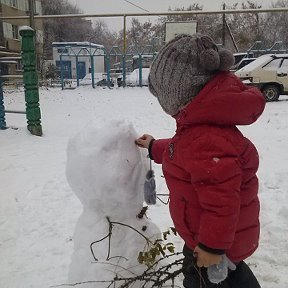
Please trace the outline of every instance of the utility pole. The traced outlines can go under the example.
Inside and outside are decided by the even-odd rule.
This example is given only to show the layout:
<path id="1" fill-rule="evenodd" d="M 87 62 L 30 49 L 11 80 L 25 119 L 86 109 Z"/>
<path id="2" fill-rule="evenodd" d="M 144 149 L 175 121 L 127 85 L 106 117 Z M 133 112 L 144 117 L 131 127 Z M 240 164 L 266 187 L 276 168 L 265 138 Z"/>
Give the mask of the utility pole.
<path id="1" fill-rule="evenodd" d="M 28 0 L 29 2 L 29 24 L 32 29 L 35 30 L 35 21 L 34 17 L 35 13 L 35 4 L 34 0 Z"/>
<path id="2" fill-rule="evenodd" d="M 225 42 L 226 34 L 225 36 L 226 32 L 225 34 L 226 30 L 226 15 L 227 14 L 223 13 L 222 20 L 222 46 L 225 47 L 225 44 L 226 40 Z M 226 8 L 226 4 L 224 2 L 223 6 L 223 10 L 227 9 Z"/>

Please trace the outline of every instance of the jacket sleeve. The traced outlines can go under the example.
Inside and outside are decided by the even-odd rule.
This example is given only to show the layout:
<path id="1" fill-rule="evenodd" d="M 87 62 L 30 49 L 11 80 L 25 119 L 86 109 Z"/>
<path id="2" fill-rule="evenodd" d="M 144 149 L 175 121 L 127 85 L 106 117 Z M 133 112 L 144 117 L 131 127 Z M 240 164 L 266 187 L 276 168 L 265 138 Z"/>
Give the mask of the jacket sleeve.
<path id="1" fill-rule="evenodd" d="M 150 159 L 154 160 L 154 162 L 158 164 L 162 164 L 162 162 L 163 154 L 171 139 L 169 138 L 170 139 L 165 139 L 153 140 L 150 142 L 149 149 L 149 155 Z"/>
<path id="2" fill-rule="evenodd" d="M 183 158 L 184 168 L 189 174 L 191 179 L 191 183 L 197 194 L 201 211 L 198 234 L 198 242 L 208 249 L 224 251 L 230 248 L 233 242 L 239 217 L 240 209 L 240 192 L 242 180 L 242 170 L 240 167 L 237 152 L 230 142 L 226 139 L 222 137 L 210 136 L 206 134 L 192 143 L 183 150 Z"/>

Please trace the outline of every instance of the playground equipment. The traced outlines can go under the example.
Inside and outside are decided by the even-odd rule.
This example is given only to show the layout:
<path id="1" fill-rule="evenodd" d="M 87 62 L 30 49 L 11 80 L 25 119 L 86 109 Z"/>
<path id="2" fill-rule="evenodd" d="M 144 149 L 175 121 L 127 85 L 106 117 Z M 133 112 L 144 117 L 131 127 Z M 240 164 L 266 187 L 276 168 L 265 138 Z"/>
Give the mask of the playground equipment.
<path id="1" fill-rule="evenodd" d="M 59 57 L 58 67 L 60 68 L 61 85 L 62 89 L 71 89 L 77 87 L 72 85 L 71 64 L 70 60 L 68 69 L 66 59 L 76 58 L 76 65 L 74 64 L 76 71 L 76 76 L 77 86 L 80 86 L 79 67 L 79 57 L 90 57 L 92 87 L 95 88 L 95 70 L 94 66 L 96 57 L 104 57 L 104 60 L 106 73 L 101 74 L 106 76 L 105 83 L 109 88 L 113 86 L 115 81 L 118 86 L 126 87 L 126 81 L 127 73 L 131 72 L 136 69 L 139 71 L 138 74 L 137 85 L 141 87 L 143 86 L 143 79 L 142 68 L 149 68 L 152 61 L 156 54 L 152 45 L 148 45 L 141 49 L 142 50 L 132 47 L 127 50 L 125 56 L 117 46 L 113 46 L 108 54 L 104 47 L 97 47 L 92 50 L 85 47 L 76 48 L 63 43 Z M 117 61 L 116 69 L 111 69 L 111 59 L 113 56 L 116 61 L 120 58 L 120 62 Z M 119 76 L 121 72 L 122 76 Z"/>
<path id="2" fill-rule="evenodd" d="M 92 84 L 92 87 L 95 88 L 95 60 L 100 57 L 104 57 L 104 62 L 106 66 L 107 72 L 107 86 L 109 87 L 111 86 L 110 71 L 110 63 L 106 51 L 104 47 L 100 45 L 89 43 L 89 45 L 84 47 L 78 46 L 82 43 L 80 42 L 71 43 L 67 42 L 68 43 L 53 43 L 53 45 L 61 45 L 61 52 L 59 57 L 60 59 L 59 64 L 60 62 L 60 72 L 61 84 L 62 90 L 66 88 L 67 78 L 72 78 L 71 72 L 71 61 L 67 61 L 67 56 L 68 59 L 75 58 L 76 62 L 75 68 L 76 70 L 76 75 L 77 87 L 80 86 L 80 78 L 84 78 L 80 76 L 80 71 L 81 67 L 79 59 L 82 57 L 86 58 L 89 57 L 90 59 L 90 68 Z M 70 64 L 69 70 L 67 75 L 67 64 Z M 84 68 L 84 70 L 84 76 L 86 73 Z"/>
<path id="3" fill-rule="evenodd" d="M 3 94 L 3 87 L 4 79 L 6 79 L 13 76 L 9 75 L 5 75 L 0 77 L 0 129 L 6 129 L 5 112 L 10 113 L 17 113 L 26 114 L 27 122 L 27 128 L 32 135 L 42 136 L 41 113 L 39 103 L 39 97 L 38 74 L 36 68 L 35 35 L 35 31 L 31 28 L 27 26 L 20 27 L 20 34 L 22 37 L 22 60 L 24 72 L 23 71 L 23 76 L 25 91 L 26 108 L 26 112 L 18 111 L 5 111 L 4 105 Z"/>
<path id="4" fill-rule="evenodd" d="M 128 78 L 129 80 L 129 72 L 138 71 L 138 83 L 133 83 L 141 87 L 143 86 L 143 68 L 149 68 L 151 64 L 157 53 L 154 49 L 154 45 L 147 45 L 141 48 L 132 46 L 127 49 L 124 55 L 117 46 L 112 47 L 112 48 L 109 52 L 109 57 L 120 57 L 121 61 L 113 65 L 117 65 L 118 71 L 122 71 L 122 77 L 121 86 L 125 87 L 129 83 Z"/>

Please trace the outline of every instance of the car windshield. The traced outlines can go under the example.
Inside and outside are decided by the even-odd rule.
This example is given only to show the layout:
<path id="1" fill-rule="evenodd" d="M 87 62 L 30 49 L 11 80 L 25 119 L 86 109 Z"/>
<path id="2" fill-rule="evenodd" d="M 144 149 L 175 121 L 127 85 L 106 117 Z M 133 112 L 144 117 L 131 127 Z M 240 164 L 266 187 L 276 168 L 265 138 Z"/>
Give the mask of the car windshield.
<path id="1" fill-rule="evenodd" d="M 244 72 L 248 71 L 247 72 L 251 71 L 260 66 L 265 64 L 266 63 L 271 59 L 271 55 L 263 55 L 256 59 L 252 62 L 247 65 L 241 69 L 239 70 L 242 71 L 246 71 Z"/>

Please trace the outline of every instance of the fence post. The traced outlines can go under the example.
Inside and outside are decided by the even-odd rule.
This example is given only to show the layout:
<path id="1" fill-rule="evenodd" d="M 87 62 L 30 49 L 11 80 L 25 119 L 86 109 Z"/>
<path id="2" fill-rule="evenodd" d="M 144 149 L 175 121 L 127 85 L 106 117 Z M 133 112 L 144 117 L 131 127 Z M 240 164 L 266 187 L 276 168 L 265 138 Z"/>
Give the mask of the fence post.
<path id="1" fill-rule="evenodd" d="M 107 53 L 104 57 L 106 63 L 107 77 L 107 84 L 110 89 L 111 86 L 110 71 L 110 60 L 107 55 Z"/>
<path id="2" fill-rule="evenodd" d="M 94 56 L 92 55 L 90 55 L 91 69 L 91 73 L 92 87 L 95 88 L 95 81 L 94 76 L 95 78 L 94 65 Z"/>
<path id="3" fill-rule="evenodd" d="M 139 86 L 142 87 L 142 78 L 143 80 L 142 73 L 142 66 L 143 68 L 142 61 L 142 56 L 140 52 L 139 56 L 138 61 L 139 59 Z"/>
<path id="4" fill-rule="evenodd" d="M 3 95 L 3 83 L 4 83 L 3 79 L 0 78 L 0 129 L 3 130 L 7 128 L 6 126 L 5 115 L 5 111 Z"/>
<path id="5" fill-rule="evenodd" d="M 62 54 L 60 56 L 60 73 L 61 85 L 61 89 L 64 90 L 64 74 L 63 69 L 64 69 L 63 67 Z"/>
<path id="6" fill-rule="evenodd" d="M 80 85 L 79 78 L 79 66 L 78 68 L 79 64 L 78 58 L 79 59 L 78 55 L 74 56 L 76 57 L 76 71 L 77 83 L 77 87 L 81 86 Z"/>
<path id="7" fill-rule="evenodd" d="M 36 54 L 35 35 L 35 31 L 31 27 L 25 26 L 20 28 L 20 34 L 22 38 L 22 48 L 21 46 L 22 54 L 22 62 L 24 71 L 23 76 L 25 91 L 26 109 L 27 127 L 31 134 L 38 136 L 42 136 L 41 115 L 39 104 L 39 93 L 38 76 L 36 66 Z"/>
<path id="8" fill-rule="evenodd" d="M 124 53 L 122 60 L 122 68 L 123 82 L 122 86 L 125 87 L 126 87 L 126 56 Z"/>

